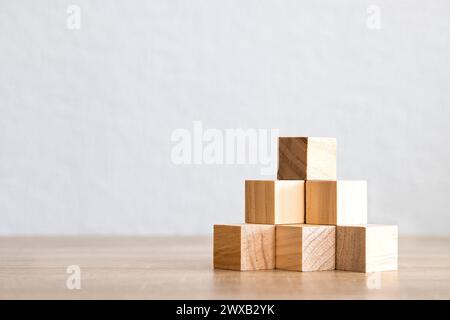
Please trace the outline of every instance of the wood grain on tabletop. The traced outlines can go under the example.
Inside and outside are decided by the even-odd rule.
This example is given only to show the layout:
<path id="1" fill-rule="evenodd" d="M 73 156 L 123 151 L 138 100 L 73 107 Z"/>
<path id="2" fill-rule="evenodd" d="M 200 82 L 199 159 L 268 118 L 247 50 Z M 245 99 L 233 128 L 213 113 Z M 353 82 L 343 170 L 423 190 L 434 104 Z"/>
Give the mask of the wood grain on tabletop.
<path id="1" fill-rule="evenodd" d="M 0 241 L 0 299 L 34 298 L 39 299 L 94 299 L 290 299 L 417 299 L 450 298 L 450 238 L 400 237 L 399 258 L 399 270 L 370 274 L 339 271 L 302 272 L 274 270 L 237 272 L 212 269 L 212 238 L 208 237 L 2 237 Z M 71 265 L 79 265 L 81 269 L 81 290 L 69 290 L 66 286 L 67 277 L 66 268 Z"/>

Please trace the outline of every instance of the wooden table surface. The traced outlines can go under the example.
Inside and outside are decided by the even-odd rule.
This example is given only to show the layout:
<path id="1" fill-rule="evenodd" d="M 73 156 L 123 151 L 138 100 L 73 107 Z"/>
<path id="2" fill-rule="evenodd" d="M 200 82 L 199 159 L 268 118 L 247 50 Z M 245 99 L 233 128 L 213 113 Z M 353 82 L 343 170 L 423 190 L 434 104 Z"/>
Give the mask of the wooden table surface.
<path id="1" fill-rule="evenodd" d="M 67 299 L 207 299 L 420 299 L 450 299 L 450 238 L 400 238 L 399 271 L 368 274 L 334 271 L 300 273 L 276 270 L 239 272 L 212 269 L 212 251 L 211 238 L 202 237 L 9 237 L 0 239 L 0 299 Z M 66 281 L 69 275 L 65 271 L 69 265 L 79 265 L 81 272 L 81 290 L 67 290 Z"/>

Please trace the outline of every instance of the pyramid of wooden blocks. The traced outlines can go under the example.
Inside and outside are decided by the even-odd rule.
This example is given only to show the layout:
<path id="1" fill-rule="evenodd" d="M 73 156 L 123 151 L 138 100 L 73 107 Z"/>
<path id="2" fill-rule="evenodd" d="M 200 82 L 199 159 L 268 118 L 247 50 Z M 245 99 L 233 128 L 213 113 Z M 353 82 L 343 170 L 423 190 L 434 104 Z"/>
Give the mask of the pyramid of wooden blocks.
<path id="1" fill-rule="evenodd" d="M 383 225 L 364 225 L 362 226 L 337 226 L 336 255 L 336 269 L 345 271 L 370 272 L 397 270 L 398 250 L 398 233 L 397 226 Z"/>
<path id="2" fill-rule="evenodd" d="M 274 224 L 281 224 L 304 223 L 305 211 L 305 202 L 304 198 L 305 192 L 305 185 L 304 181 L 293 181 L 247 180 L 245 183 L 245 223 L 251 223 Z"/>
<path id="3" fill-rule="evenodd" d="M 306 181 L 306 223 L 311 224 L 324 224 L 335 225 L 358 224 L 367 224 L 367 185 L 366 181 L 340 181 Z"/>
<path id="4" fill-rule="evenodd" d="M 300 224 L 298 225 L 280 225 L 276 226 L 276 268 L 280 269 L 298 271 L 312 271 L 335 270 L 335 242 L 336 238 L 335 233 L 336 226 L 327 226 Z"/>
<path id="5" fill-rule="evenodd" d="M 279 137 L 278 168 L 277 178 L 281 180 L 336 180 L 336 139 L 332 138 L 295 137 L 294 137 Z"/>
<path id="6" fill-rule="evenodd" d="M 275 266 L 275 229 L 274 225 L 237 224 L 232 225 L 214 225 L 214 268 L 237 270 L 256 270 L 273 269 Z"/>
<path id="7" fill-rule="evenodd" d="M 359 272 L 372 272 L 396 270 L 398 257 L 398 232 L 396 226 L 378 225 L 367 224 L 367 181 L 336 180 L 336 138 L 288 137 L 279 137 L 279 158 L 277 180 L 245 180 L 245 224 L 214 225 L 214 268 L 234 270 L 255 270 L 276 269 L 296 271 L 321 271 L 336 270 Z"/>

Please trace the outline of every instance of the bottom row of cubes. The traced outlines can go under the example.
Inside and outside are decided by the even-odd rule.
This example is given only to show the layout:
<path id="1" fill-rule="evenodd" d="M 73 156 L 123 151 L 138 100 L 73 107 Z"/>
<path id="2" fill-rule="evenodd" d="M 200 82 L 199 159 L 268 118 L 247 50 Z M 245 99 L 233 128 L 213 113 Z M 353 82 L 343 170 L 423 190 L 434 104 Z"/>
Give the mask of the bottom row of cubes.
<path id="1" fill-rule="evenodd" d="M 340 270 L 360 272 L 371 272 L 397 270 L 398 248 L 398 233 L 397 226 L 383 225 L 366 225 L 342 226 L 298 224 L 286 225 L 240 224 L 231 225 L 214 225 L 214 267 L 219 269 L 240 270 L 253 270 L 278 269 L 298 271 L 311 271 Z"/>

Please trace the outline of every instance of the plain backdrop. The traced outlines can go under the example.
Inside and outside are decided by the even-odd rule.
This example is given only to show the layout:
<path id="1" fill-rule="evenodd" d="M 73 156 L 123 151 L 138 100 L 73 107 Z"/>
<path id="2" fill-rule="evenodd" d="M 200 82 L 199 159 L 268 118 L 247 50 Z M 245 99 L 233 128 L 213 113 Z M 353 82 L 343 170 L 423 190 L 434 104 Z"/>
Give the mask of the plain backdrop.
<path id="1" fill-rule="evenodd" d="M 125 1 L 87 0 L 60 1 L 0 0 L 0 234 L 210 234 L 214 223 L 242 222 L 244 213 L 244 178 L 260 178 L 260 165 L 175 165 L 171 160 L 171 135 L 178 127 L 192 131 L 194 121 L 200 120 L 205 128 L 279 129 L 281 135 L 333 136 L 338 138 L 338 177 L 342 179 L 364 179 L 368 181 L 369 221 L 373 223 L 396 223 L 402 234 L 450 235 L 450 145 L 450 2 L 446 0 L 363 1 L 195 0 L 129 0 Z M 81 28 L 75 31 L 67 27 L 69 4 L 81 8 Z M 379 29 L 374 29 L 367 8 L 372 5 L 379 9 Z"/>

